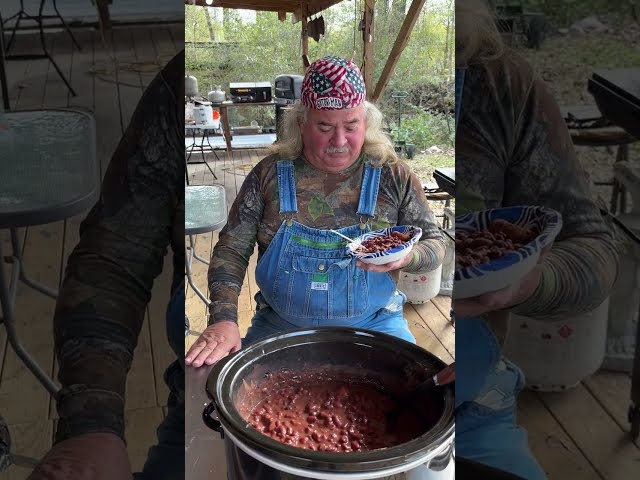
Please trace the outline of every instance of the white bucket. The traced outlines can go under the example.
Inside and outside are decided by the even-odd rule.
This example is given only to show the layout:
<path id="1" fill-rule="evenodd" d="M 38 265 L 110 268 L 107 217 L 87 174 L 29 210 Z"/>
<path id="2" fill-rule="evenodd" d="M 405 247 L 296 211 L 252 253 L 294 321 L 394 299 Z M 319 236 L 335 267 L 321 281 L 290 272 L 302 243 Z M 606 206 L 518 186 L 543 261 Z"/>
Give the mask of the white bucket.
<path id="1" fill-rule="evenodd" d="M 503 351 L 508 358 L 521 368 L 524 373 L 528 388 L 541 391 L 561 391 L 574 386 L 597 371 L 604 360 L 607 335 L 609 301 L 608 297 L 601 305 L 591 312 L 559 320 L 537 319 L 516 315 L 512 316 Z"/>
<path id="2" fill-rule="evenodd" d="M 442 264 L 435 269 L 429 272 L 418 274 L 412 274 L 401 271 L 398 285 L 398 289 L 406 295 L 408 303 L 417 304 L 426 303 L 439 294 L 441 288 L 442 274 Z"/>
<path id="3" fill-rule="evenodd" d="M 193 113 L 194 119 L 197 125 L 210 125 L 214 123 L 213 116 L 213 108 L 209 105 L 198 105 L 193 108 Z"/>

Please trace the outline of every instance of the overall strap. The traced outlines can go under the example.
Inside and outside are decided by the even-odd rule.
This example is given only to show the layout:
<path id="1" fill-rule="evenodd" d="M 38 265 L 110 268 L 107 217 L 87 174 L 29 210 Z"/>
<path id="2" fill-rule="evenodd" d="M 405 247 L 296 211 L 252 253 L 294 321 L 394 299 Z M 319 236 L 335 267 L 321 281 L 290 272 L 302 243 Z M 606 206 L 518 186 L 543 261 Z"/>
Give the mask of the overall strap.
<path id="1" fill-rule="evenodd" d="M 277 161 L 278 188 L 279 192 L 280 214 L 297 213 L 297 208 L 296 189 L 294 173 L 294 166 L 293 161 L 288 160 Z"/>
<path id="2" fill-rule="evenodd" d="M 365 165 L 357 213 L 358 215 L 373 218 L 375 214 L 381 171 L 382 167 L 373 167 L 371 164 L 367 163 Z M 361 217 L 361 227 L 370 220 L 368 218 L 364 224 Z"/>

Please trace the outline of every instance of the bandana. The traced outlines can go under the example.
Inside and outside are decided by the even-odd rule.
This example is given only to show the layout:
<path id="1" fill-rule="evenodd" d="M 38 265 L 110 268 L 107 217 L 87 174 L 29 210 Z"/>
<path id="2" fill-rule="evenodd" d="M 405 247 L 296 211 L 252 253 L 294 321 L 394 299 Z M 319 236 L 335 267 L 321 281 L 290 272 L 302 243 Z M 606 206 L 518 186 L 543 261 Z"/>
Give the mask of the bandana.
<path id="1" fill-rule="evenodd" d="M 363 76 L 357 66 L 351 61 L 335 56 L 326 56 L 312 63 L 308 68 L 302 83 L 301 102 L 309 108 L 317 110 L 337 110 L 355 108 L 365 100 L 366 93 Z"/>

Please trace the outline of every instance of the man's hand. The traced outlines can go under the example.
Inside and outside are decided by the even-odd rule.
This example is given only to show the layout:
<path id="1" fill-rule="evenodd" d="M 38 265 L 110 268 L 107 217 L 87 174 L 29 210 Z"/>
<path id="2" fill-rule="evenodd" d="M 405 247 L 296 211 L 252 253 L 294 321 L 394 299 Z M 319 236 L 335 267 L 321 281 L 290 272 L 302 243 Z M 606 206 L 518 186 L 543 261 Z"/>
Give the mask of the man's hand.
<path id="1" fill-rule="evenodd" d="M 365 270 L 382 273 L 400 269 L 404 267 L 410 263 L 412 259 L 413 255 L 412 256 L 413 245 L 408 253 L 401 259 L 390 263 L 380 265 L 376 265 L 365 263 L 360 260 L 356 260 L 356 266 Z"/>
<path id="2" fill-rule="evenodd" d="M 236 323 L 229 321 L 222 321 L 211 325 L 205 329 L 198 339 L 189 350 L 185 358 L 185 364 L 197 367 L 204 365 L 212 365 L 228 354 L 240 350 L 241 346 L 241 338 L 239 329 Z"/>
<path id="3" fill-rule="evenodd" d="M 110 433 L 88 433 L 73 437 L 55 444 L 29 476 L 27 480 L 131 480 L 132 476 L 130 464 L 125 444 L 117 435 Z"/>
<path id="4" fill-rule="evenodd" d="M 456 317 L 473 317 L 510 308 L 524 302 L 531 297 L 537 288 L 541 278 L 541 266 L 539 263 L 533 270 L 526 275 L 518 282 L 506 288 L 467 299 L 455 300 L 455 285 L 454 288 L 454 311 Z"/>

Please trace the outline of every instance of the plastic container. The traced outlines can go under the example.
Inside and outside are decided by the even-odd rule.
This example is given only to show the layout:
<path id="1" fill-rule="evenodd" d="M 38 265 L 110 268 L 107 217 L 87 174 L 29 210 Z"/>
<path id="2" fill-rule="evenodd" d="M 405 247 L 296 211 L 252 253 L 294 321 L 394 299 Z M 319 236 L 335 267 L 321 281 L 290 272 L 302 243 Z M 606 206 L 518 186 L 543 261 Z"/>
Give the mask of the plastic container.
<path id="1" fill-rule="evenodd" d="M 398 289 L 405 294 L 409 303 L 414 304 L 421 304 L 426 303 L 439 294 L 441 289 L 443 264 L 441 264 L 436 269 L 429 272 L 418 274 L 412 274 L 401 271 L 399 276 Z"/>
<path id="2" fill-rule="evenodd" d="M 193 109 L 193 113 L 194 119 L 197 125 L 211 125 L 213 122 L 213 110 L 211 105 L 201 104 L 196 104 Z"/>
<path id="3" fill-rule="evenodd" d="M 258 385 L 271 373 L 286 370 L 300 371 L 306 368 L 336 368 L 340 371 L 357 371 L 369 378 L 375 378 L 386 391 L 402 394 L 430 375 L 445 367 L 445 363 L 420 347 L 395 337 L 372 331 L 334 327 L 323 327 L 315 329 L 297 330 L 265 338 L 218 362 L 208 376 L 206 390 L 212 401 L 203 411 L 203 422 L 224 437 L 229 479 L 236 480 L 348 479 L 353 480 L 380 479 L 404 472 L 404 477 L 425 480 L 454 480 L 454 391 L 452 387 L 444 387 L 424 394 L 415 400 L 414 407 L 429 416 L 431 427 L 416 439 L 393 447 L 363 452 L 339 453 L 306 450 L 278 442 L 250 428 L 236 407 L 245 397 L 244 385 Z"/>
<path id="4" fill-rule="evenodd" d="M 541 391 L 561 391 L 573 387 L 599 369 L 604 360 L 607 335 L 609 303 L 608 297 L 600 306 L 591 312 L 558 320 L 536 319 L 516 315 L 512 315 L 503 351 L 506 356 L 523 370 L 528 388 Z"/>

